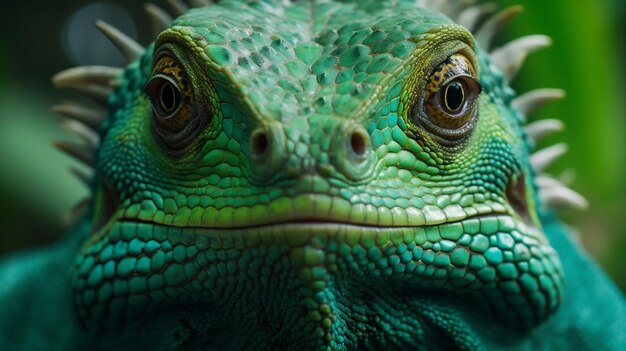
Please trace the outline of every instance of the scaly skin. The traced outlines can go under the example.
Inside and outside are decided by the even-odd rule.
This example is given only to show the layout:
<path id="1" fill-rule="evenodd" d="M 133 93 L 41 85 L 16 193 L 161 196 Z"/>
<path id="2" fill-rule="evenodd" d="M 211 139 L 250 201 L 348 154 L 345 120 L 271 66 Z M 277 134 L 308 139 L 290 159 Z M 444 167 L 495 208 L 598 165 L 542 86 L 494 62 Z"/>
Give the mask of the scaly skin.
<path id="1" fill-rule="evenodd" d="M 430 349 L 482 349 L 568 346 L 567 330 L 574 330 L 577 298 L 564 299 L 564 270 L 546 235 L 556 237 L 573 268 L 580 258 L 551 214 L 540 204 L 529 159 L 530 148 L 519 112 L 510 106 L 514 93 L 469 32 L 442 15 L 409 2 L 260 2 L 222 1 L 212 7 L 193 10 L 173 22 L 123 74 L 109 100 L 109 115 L 101 130 L 102 142 L 97 151 L 97 173 L 94 185 L 95 201 L 67 243 L 53 250 L 69 267 L 69 294 L 80 328 L 68 320 L 60 345 L 93 345 L 94 340 L 104 348 L 245 350 L 252 349 L 329 350 Z M 468 119 L 441 121 L 442 107 L 426 97 L 443 89 L 433 76 L 443 65 L 456 70 L 463 61 L 469 65 L 466 71 L 453 71 L 452 78 L 465 74 L 466 95 L 475 87 L 476 105 L 467 104 Z M 613 314 L 625 310 L 622 298 L 597 270 L 585 262 L 591 281 L 599 281 L 618 307 Z M 171 117 L 162 117 L 160 100 L 179 108 Z M 165 98 L 162 92 L 166 79 L 181 92 Z M 565 311 L 550 318 L 565 300 Z M 448 61 L 455 53 L 467 60 Z"/>

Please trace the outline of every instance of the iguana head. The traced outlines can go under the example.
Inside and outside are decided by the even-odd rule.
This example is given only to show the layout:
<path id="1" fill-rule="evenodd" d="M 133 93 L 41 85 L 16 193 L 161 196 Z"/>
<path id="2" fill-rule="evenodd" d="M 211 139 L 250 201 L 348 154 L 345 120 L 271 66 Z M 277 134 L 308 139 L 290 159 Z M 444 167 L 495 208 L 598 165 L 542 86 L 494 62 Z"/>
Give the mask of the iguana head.
<path id="1" fill-rule="evenodd" d="M 563 277 L 558 257 L 541 230 L 540 201 L 529 154 L 532 144 L 523 127 L 525 108 L 546 99 L 543 95 L 518 100 L 506 81 L 521 63 L 527 51 L 546 44 L 543 37 L 487 53 L 492 29 L 518 10 L 508 9 L 491 19 L 474 35 L 465 27 L 473 28 L 480 8 L 449 4 L 437 9 L 419 2 L 341 2 L 220 1 L 217 5 L 193 9 L 173 21 L 143 53 L 116 76 L 95 155 L 94 201 L 87 215 L 92 230 L 75 262 L 70 281 L 77 315 L 86 326 L 105 332 L 128 326 L 178 347 L 201 346 L 227 348 L 269 347 L 357 349 L 397 346 L 412 342 L 435 346 L 445 337 L 452 346 L 479 332 L 471 322 L 479 318 L 512 326 L 532 327 L 547 318 L 560 304 Z M 105 30 L 130 55 L 136 47 L 120 40 L 113 30 Z"/>

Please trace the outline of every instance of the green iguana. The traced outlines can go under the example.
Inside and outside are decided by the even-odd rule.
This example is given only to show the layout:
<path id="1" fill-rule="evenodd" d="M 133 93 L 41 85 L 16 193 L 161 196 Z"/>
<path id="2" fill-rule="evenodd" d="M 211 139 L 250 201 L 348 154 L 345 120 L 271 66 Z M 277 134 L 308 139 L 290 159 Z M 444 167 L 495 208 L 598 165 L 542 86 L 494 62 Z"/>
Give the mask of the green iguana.
<path id="1" fill-rule="evenodd" d="M 195 0 L 193 9 L 179 1 L 169 1 L 177 18 L 150 4 L 146 8 L 159 35 L 146 49 L 103 22 L 96 24 L 129 58 L 125 69 L 92 66 L 69 69 L 54 77 L 57 86 L 77 88 L 106 106 L 106 112 L 68 103 L 55 108 L 69 119 L 64 123 L 88 142 L 86 147 L 62 143 L 57 146 L 94 167 L 95 177 L 88 181 L 93 193 L 70 234 L 55 246 L 15 254 L 0 261 L 0 350 L 72 349 L 299 350 L 539 350 L 625 350 L 625 298 L 572 240 L 549 206 L 556 204 L 584 205 L 584 199 L 542 171 L 563 149 L 558 146 L 531 154 L 536 140 L 562 126 L 553 119 L 525 125 L 525 116 L 544 103 L 561 96 L 559 90 L 538 90 L 518 96 L 508 85 L 529 52 L 548 45 L 548 37 L 527 36 L 493 50 L 492 36 L 521 9 L 511 6 L 478 24 L 493 5 L 470 5 L 462 1 L 338 1 L 224 0 L 214 4 Z"/>

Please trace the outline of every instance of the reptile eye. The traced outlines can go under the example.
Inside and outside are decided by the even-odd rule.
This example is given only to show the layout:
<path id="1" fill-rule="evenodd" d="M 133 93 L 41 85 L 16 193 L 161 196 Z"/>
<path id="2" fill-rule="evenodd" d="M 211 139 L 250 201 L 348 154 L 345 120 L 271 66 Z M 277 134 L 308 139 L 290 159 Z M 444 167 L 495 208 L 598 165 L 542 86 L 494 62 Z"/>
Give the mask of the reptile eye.
<path id="1" fill-rule="evenodd" d="M 151 78 L 146 87 L 145 92 L 152 105 L 152 128 L 158 140 L 165 148 L 169 152 L 173 154 L 180 154 L 186 146 L 190 145 L 210 119 L 211 114 L 201 99 L 202 94 L 196 97 L 191 79 L 184 66 L 171 52 L 164 50 L 156 56 Z"/>
<path id="2" fill-rule="evenodd" d="M 473 129 L 477 113 L 477 99 L 481 91 L 481 85 L 477 82 L 475 69 L 469 59 L 464 54 L 454 54 L 438 65 L 432 72 L 428 78 L 424 94 L 423 110 L 414 111 L 414 117 L 420 125 L 438 137 L 444 143 L 451 143 L 466 137 Z"/>
<path id="3" fill-rule="evenodd" d="M 146 91 L 150 98 L 154 109 L 158 117 L 165 119 L 172 117 L 181 106 L 182 98 L 181 92 L 171 80 L 165 76 L 157 75 L 150 82 L 147 87 Z"/>
<path id="4" fill-rule="evenodd" d="M 476 100 L 481 90 L 480 85 L 471 77 L 463 75 L 449 79 L 435 92 L 427 97 L 425 104 L 425 111 L 432 122 L 438 127 L 448 129 L 460 129 L 475 118 L 476 104 Z"/>
<path id="5" fill-rule="evenodd" d="M 456 80 L 446 85 L 444 89 L 440 91 L 439 95 L 441 100 L 443 101 L 443 106 L 449 114 L 454 114 L 460 110 L 465 101 L 465 89 L 463 85 L 460 81 Z"/>

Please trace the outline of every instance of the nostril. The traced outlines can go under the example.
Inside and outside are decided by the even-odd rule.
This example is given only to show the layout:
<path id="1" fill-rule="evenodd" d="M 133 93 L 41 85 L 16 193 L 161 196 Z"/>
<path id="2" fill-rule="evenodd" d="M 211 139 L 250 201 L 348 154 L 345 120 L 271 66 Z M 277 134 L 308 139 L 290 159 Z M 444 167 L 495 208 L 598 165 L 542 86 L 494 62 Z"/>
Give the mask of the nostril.
<path id="1" fill-rule="evenodd" d="M 359 156 L 363 156 L 366 152 L 366 137 L 362 132 L 358 132 L 356 131 L 352 133 L 350 141 L 350 145 L 355 155 Z"/>
<path id="2" fill-rule="evenodd" d="M 335 169 L 340 172 L 347 178 L 354 181 L 362 180 L 371 175 L 377 158 L 374 152 L 371 137 L 367 130 L 362 126 L 356 123 L 350 121 L 346 123 L 338 123 L 330 136 L 331 143 L 328 148 L 329 158 Z"/>
<path id="3" fill-rule="evenodd" d="M 280 172 L 285 171 L 283 167 L 287 161 L 286 138 L 285 132 L 281 123 L 273 121 L 269 121 L 256 127 L 250 132 L 247 146 L 244 146 L 248 154 L 248 169 L 251 180 L 258 184 L 265 182 L 276 176 L 280 176 Z"/>
<path id="4" fill-rule="evenodd" d="M 261 157 L 266 154 L 269 147 L 269 140 L 267 134 L 263 131 L 256 131 L 251 137 L 251 144 L 250 146 L 252 155 L 257 157 Z"/>

